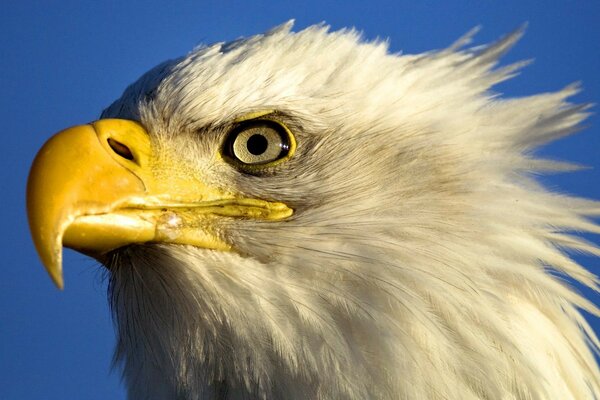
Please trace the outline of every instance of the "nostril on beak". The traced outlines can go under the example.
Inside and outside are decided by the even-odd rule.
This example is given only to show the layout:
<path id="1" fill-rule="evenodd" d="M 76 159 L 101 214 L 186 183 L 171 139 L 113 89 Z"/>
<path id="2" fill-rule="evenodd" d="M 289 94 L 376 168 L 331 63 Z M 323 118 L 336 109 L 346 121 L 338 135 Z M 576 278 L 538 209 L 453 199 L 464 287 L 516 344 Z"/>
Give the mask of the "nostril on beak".
<path id="1" fill-rule="evenodd" d="M 128 146 L 118 141 L 108 137 L 107 142 L 111 149 L 117 154 L 125 159 L 133 161 L 134 159 L 133 153 L 131 151 Z"/>

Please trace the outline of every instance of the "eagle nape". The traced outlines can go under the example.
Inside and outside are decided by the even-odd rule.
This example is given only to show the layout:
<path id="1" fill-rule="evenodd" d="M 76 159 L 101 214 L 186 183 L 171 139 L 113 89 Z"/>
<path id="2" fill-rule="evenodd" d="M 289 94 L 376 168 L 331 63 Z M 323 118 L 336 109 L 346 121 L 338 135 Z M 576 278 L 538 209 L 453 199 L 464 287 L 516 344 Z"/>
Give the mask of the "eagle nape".
<path id="1" fill-rule="evenodd" d="M 588 108 L 568 102 L 578 86 L 529 97 L 499 98 L 492 86 L 513 76 L 523 63 L 498 67 L 498 60 L 523 34 L 519 30 L 490 45 L 465 49 L 471 35 L 449 48 L 418 55 L 389 54 L 386 42 L 364 42 L 354 30 L 331 32 L 322 24 L 294 33 L 289 22 L 262 35 L 197 48 L 187 55 L 161 64 L 136 81 L 92 123 L 67 129 L 50 138 L 33 161 L 27 188 L 27 209 L 33 242 L 53 281 L 62 289 L 62 248 L 69 247 L 106 263 L 109 276 L 109 298 L 117 332 L 116 356 L 131 400 L 300 399 L 600 399 L 600 371 L 594 356 L 600 343 L 581 310 L 600 316 L 598 308 L 557 276 L 565 276 L 598 291 L 598 278 L 568 256 L 572 250 L 600 256 L 600 249 L 572 232 L 600 233 L 598 202 L 550 192 L 535 180 L 535 174 L 569 170 L 571 165 L 535 157 L 537 147 L 578 130 Z"/>

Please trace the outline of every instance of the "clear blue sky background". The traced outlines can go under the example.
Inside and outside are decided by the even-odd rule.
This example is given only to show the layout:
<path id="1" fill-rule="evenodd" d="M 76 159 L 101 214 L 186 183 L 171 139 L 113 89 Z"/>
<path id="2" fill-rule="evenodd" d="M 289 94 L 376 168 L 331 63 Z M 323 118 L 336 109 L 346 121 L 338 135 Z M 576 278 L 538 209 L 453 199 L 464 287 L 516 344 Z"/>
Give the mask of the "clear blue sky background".
<path id="1" fill-rule="evenodd" d="M 559 89 L 572 82 L 582 80 L 585 91 L 574 99 L 580 102 L 600 102 L 600 1 L 428 1 L 338 1 L 307 1 L 295 5 L 282 2 L 168 1 L 24 1 L 4 1 L 0 18 L 0 118 L 2 129 L 1 181 L 2 185 L 0 247 L 2 258 L 0 289 L 0 399 L 125 399 L 118 374 L 110 370 L 114 337 L 105 295 L 106 287 L 101 270 L 92 260 L 70 251 L 65 254 L 65 292 L 54 289 L 38 259 L 28 233 L 24 204 L 25 183 L 30 164 L 37 150 L 51 134 L 67 126 L 91 121 L 139 75 L 161 61 L 178 56 L 198 44 L 231 39 L 260 32 L 291 18 L 296 18 L 296 30 L 324 20 L 335 29 L 353 25 L 363 31 L 366 38 L 389 37 L 392 51 L 413 53 L 446 46 L 474 26 L 482 24 L 483 30 L 475 40 L 480 44 L 493 40 L 525 22 L 530 22 L 527 34 L 506 58 L 506 62 L 531 58 L 537 60 L 518 77 L 497 88 L 509 97 Z M 591 116 L 587 130 L 545 148 L 541 151 L 556 158 L 572 160 L 595 168 L 573 174 L 542 178 L 554 189 L 600 199 L 600 117 Z M 600 274 L 600 261 L 591 257 L 578 259 Z M 600 333 L 600 320 L 591 319 L 596 331 Z M 589 237 L 599 243 L 600 237 Z"/>

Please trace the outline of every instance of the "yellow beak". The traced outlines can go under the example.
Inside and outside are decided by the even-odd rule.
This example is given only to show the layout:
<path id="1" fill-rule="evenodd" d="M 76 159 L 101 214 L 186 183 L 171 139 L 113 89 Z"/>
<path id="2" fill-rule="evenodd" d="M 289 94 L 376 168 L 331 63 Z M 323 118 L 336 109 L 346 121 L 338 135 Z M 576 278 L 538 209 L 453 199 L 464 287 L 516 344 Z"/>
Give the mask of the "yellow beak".
<path id="1" fill-rule="evenodd" d="M 27 186 L 27 210 L 33 241 L 43 263 L 54 282 L 59 288 L 63 288 L 62 265 L 62 245 L 95 257 L 132 243 L 161 242 L 184 244 L 227 251 L 232 247 L 223 240 L 215 222 L 216 217 L 236 217 L 278 221 L 289 216 L 294 212 L 284 204 L 256 199 L 237 197 L 233 194 L 211 188 L 185 173 L 164 174 L 164 171 L 181 171 L 186 169 L 172 167 L 178 160 L 169 160 L 154 154 L 149 135 L 140 124 L 129 120 L 108 119 L 64 130 L 54 136 L 41 148 L 32 165 Z"/>

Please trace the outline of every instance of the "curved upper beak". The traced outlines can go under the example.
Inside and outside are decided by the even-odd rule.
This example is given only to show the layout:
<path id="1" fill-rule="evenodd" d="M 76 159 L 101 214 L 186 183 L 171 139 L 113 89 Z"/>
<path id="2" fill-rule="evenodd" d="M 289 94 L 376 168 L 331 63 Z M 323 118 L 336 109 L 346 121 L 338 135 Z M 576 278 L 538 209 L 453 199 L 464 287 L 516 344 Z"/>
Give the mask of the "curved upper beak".
<path id="1" fill-rule="evenodd" d="M 60 132 L 47 141 L 36 156 L 31 169 L 27 185 L 27 210 L 33 241 L 42 261 L 56 285 L 63 288 L 62 269 L 62 245 L 65 232 L 78 216 L 84 215 L 105 214 L 125 203 L 131 202 L 145 194 L 144 184 L 128 164 L 137 162 L 122 157 L 110 147 L 116 143 L 122 146 L 121 151 L 135 149 L 138 158 L 143 158 L 143 153 L 150 149 L 150 142 L 144 127 L 132 121 L 118 120 L 103 120 L 92 124 L 73 127 Z M 111 243 L 104 242 L 102 235 L 95 235 L 96 249 L 111 248 Z"/>

